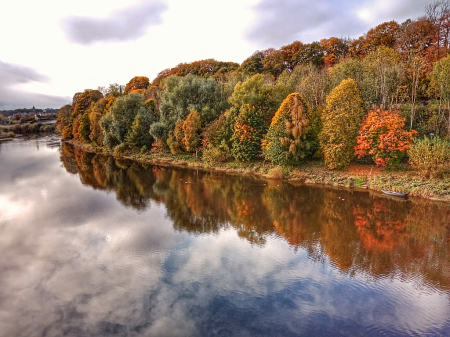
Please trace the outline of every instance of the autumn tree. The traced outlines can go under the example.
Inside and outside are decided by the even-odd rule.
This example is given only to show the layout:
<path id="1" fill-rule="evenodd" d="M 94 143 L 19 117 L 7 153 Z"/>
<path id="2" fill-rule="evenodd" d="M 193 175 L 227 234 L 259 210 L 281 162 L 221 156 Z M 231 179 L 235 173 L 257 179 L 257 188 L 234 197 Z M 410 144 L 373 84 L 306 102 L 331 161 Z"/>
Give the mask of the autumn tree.
<path id="1" fill-rule="evenodd" d="M 104 96 L 100 91 L 96 90 L 86 89 L 84 92 L 75 94 L 72 101 L 71 115 L 70 120 L 70 124 L 72 131 L 71 133 L 67 132 L 68 139 L 73 136 L 76 138 L 79 137 L 78 129 L 79 125 L 75 127 L 74 123 L 77 118 L 79 119 L 83 114 L 88 113 L 92 102 L 96 102 Z"/>
<path id="2" fill-rule="evenodd" d="M 138 76 L 134 77 L 129 81 L 125 87 L 124 93 L 126 94 L 130 92 L 141 92 L 149 86 L 149 81 L 148 77 L 142 76 Z"/>
<path id="3" fill-rule="evenodd" d="M 436 47 L 436 60 L 439 60 L 443 57 L 447 55 L 450 48 L 450 1 L 446 0 L 438 0 L 426 6 L 425 10 L 426 14 L 426 19 L 431 22 L 434 28 L 433 30 L 434 40 Z"/>
<path id="4" fill-rule="evenodd" d="M 263 141 L 264 158 L 278 164 L 292 164 L 297 163 L 307 155 L 309 149 L 309 145 L 306 139 L 306 135 L 309 127 L 308 111 L 308 107 L 305 99 L 297 93 L 292 93 L 285 99 L 273 118 L 268 132 Z"/>
<path id="5" fill-rule="evenodd" d="M 279 49 L 285 54 L 285 61 L 287 69 L 292 72 L 297 64 L 298 59 L 293 56 L 302 48 L 304 44 L 299 41 L 295 41 L 292 43 L 284 46 Z"/>
<path id="6" fill-rule="evenodd" d="M 371 53 L 374 52 L 381 47 L 393 48 L 396 42 L 400 26 L 394 21 L 390 21 L 381 24 L 369 30 L 365 35 L 360 37 L 356 39 L 350 43 L 350 54 L 357 57 L 362 58 Z"/>
<path id="7" fill-rule="evenodd" d="M 89 141 L 90 140 L 89 135 L 90 137 L 90 124 L 89 113 L 87 112 L 82 115 L 81 116 L 79 121 L 80 123 L 78 131 L 80 138 L 85 141 Z"/>
<path id="8" fill-rule="evenodd" d="M 73 122 L 72 130 L 71 135 L 72 136 L 76 139 L 80 139 L 79 129 L 80 127 L 80 121 L 81 115 L 77 115 L 79 116 L 76 116 Z"/>
<path id="9" fill-rule="evenodd" d="M 443 120 L 447 120 L 447 128 L 449 136 L 450 134 L 450 54 L 448 56 L 433 64 L 433 71 L 429 75 L 431 82 L 431 88 L 439 99 L 439 114 Z"/>
<path id="10" fill-rule="evenodd" d="M 91 108 L 89 113 L 90 127 L 90 133 L 89 138 L 95 145 L 99 146 L 103 146 L 103 131 L 100 125 L 100 119 L 109 112 L 109 110 L 116 98 L 115 96 L 109 96 L 106 98 L 101 99 L 96 102 L 91 104 Z"/>
<path id="11" fill-rule="evenodd" d="M 353 157 L 353 154 L 360 123 L 364 112 L 362 106 L 362 101 L 356 83 L 353 79 L 348 79 L 342 81 L 339 85 L 330 92 L 326 99 L 326 107 L 322 115 L 322 130 L 319 136 L 326 166 L 331 169 L 342 168 L 349 164 Z"/>
<path id="12" fill-rule="evenodd" d="M 320 40 L 320 44 L 323 49 L 324 53 L 324 57 L 323 57 L 325 65 L 332 66 L 345 57 L 349 52 L 349 43 L 348 39 L 336 38 L 335 36 L 330 38 Z"/>
<path id="13" fill-rule="evenodd" d="M 56 124 L 58 130 L 61 134 L 63 138 L 63 139 L 70 138 L 71 133 L 70 123 L 71 109 L 71 105 L 66 105 L 62 107 L 61 107 L 59 111 Z"/>
<path id="14" fill-rule="evenodd" d="M 239 114 L 236 119 L 233 135 L 231 139 L 232 145 L 232 154 L 235 159 L 239 161 L 249 161 L 261 154 L 261 140 L 263 136 L 263 117 L 261 111 L 255 107 L 249 104 L 245 104 L 241 109 Z"/>
<path id="15" fill-rule="evenodd" d="M 201 122 L 199 113 L 193 109 L 186 118 L 183 123 L 183 129 L 184 133 L 183 142 L 184 148 L 189 152 L 196 152 L 201 145 L 200 140 Z"/>
<path id="16" fill-rule="evenodd" d="M 370 87 L 374 89 L 374 93 L 377 104 L 386 108 L 388 106 L 392 106 L 397 95 L 399 86 L 402 84 L 404 77 L 404 67 L 400 60 L 401 60 L 400 54 L 394 49 L 386 47 L 381 47 L 368 55 L 363 61 L 365 76 L 364 80 L 369 82 Z"/>
<path id="17" fill-rule="evenodd" d="M 315 41 L 311 43 L 302 45 L 298 50 L 292 57 L 293 62 L 297 65 L 302 64 L 306 65 L 308 64 L 312 64 L 316 66 L 320 66 L 324 64 L 324 54 L 325 56 L 324 50 L 320 43 Z"/>
<path id="18" fill-rule="evenodd" d="M 355 154 L 360 158 L 363 156 L 371 156 L 376 164 L 383 167 L 387 164 L 392 165 L 397 165 L 401 159 L 405 157 L 408 150 L 412 143 L 413 138 L 417 133 L 415 130 L 409 131 L 404 130 L 405 118 L 401 116 L 400 111 L 394 110 L 384 110 L 378 109 L 369 112 L 363 121 L 357 139 L 357 146 L 355 146 Z"/>

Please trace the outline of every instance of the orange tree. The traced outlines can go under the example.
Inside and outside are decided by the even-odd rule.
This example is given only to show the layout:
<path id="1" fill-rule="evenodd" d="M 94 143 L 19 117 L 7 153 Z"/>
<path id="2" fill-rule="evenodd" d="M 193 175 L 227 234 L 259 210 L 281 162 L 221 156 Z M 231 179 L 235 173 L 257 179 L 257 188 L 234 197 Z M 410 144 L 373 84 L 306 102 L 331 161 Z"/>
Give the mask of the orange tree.
<path id="1" fill-rule="evenodd" d="M 408 131 L 403 129 L 405 124 L 405 118 L 401 117 L 400 112 L 396 110 L 384 110 L 378 109 L 369 112 L 363 121 L 357 139 L 357 146 L 355 146 L 355 154 L 360 158 L 363 156 L 371 156 L 377 165 L 383 167 L 387 164 L 392 165 L 397 165 L 401 159 L 405 157 L 407 151 L 411 145 L 413 137 L 418 133 L 414 130 Z"/>
<path id="2" fill-rule="evenodd" d="M 142 76 L 136 76 L 130 80 L 127 84 L 124 92 L 125 94 L 131 92 L 139 92 L 143 89 L 146 89 L 149 85 L 149 81 L 148 77 Z"/>

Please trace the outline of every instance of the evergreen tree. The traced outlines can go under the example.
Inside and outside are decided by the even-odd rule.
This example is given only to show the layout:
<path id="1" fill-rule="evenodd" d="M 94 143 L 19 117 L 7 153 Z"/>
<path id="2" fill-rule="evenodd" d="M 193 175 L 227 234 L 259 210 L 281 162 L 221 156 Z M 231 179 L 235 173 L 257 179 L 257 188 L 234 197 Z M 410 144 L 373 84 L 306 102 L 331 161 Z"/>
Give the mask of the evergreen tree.
<path id="1" fill-rule="evenodd" d="M 283 102 L 273 118 L 268 132 L 263 141 L 264 155 L 266 159 L 278 164 L 290 164 L 297 163 L 307 155 L 310 147 L 306 137 L 309 126 L 308 111 L 308 107 L 304 98 L 296 92 L 288 96 Z"/>

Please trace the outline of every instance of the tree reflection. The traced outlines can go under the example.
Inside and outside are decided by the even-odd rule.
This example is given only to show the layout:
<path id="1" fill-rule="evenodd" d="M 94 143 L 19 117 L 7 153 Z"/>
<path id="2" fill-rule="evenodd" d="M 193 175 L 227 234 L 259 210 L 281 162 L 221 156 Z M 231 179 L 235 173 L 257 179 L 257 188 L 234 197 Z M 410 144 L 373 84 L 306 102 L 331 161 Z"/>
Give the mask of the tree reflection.
<path id="1" fill-rule="evenodd" d="M 234 229 L 240 237 L 255 245 L 265 245 L 270 236 L 278 235 L 295 249 L 302 249 L 308 252 L 310 258 L 316 261 L 329 261 L 343 272 L 348 274 L 363 273 L 372 277 L 391 276 L 400 272 L 404 276 L 430 283 L 436 287 L 450 289 L 450 205 L 421 201 L 403 201 L 362 192 L 352 192 L 326 188 L 320 188 L 265 180 L 192 170 L 150 166 L 77 150 L 66 143 L 61 148 L 61 161 L 68 172 L 79 175 L 81 182 L 94 188 L 115 193 L 117 198 L 124 206 L 143 211 L 150 207 L 150 201 L 163 204 L 175 230 L 197 234 L 218 233 L 222 230 Z"/>

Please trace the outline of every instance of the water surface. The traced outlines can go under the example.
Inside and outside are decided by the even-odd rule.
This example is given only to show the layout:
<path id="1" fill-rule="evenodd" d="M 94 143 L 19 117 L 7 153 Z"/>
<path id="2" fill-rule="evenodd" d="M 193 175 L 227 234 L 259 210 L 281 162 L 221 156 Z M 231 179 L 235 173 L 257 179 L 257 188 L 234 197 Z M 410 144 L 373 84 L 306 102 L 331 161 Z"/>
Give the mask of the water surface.
<path id="1" fill-rule="evenodd" d="M 29 138 L 0 143 L 0 336 L 376 336 L 449 336 L 450 330 L 450 205 L 420 200 L 400 200 L 367 193 L 306 186 L 193 170 L 148 166 L 75 150 L 69 145 L 60 146 L 57 137 Z"/>

